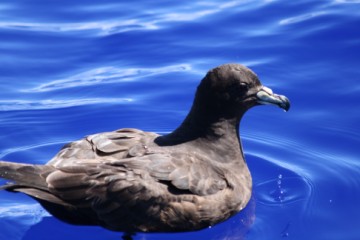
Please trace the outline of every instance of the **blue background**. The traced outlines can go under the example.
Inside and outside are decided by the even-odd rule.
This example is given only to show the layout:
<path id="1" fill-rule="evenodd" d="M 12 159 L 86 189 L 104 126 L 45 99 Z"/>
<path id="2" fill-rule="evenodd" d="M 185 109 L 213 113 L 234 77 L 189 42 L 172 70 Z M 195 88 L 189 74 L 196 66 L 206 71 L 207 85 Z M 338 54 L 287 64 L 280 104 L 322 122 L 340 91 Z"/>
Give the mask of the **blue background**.
<path id="1" fill-rule="evenodd" d="M 325 239 L 360 240 L 360 133 L 359 129 L 360 117 L 360 0 L 298 1 L 276 0 L 208 1 L 122 1 L 108 0 L 100 1 L 80 0 L 76 1 L 14 0 L 0 2 L 0 159 L 11 161 L 41 164 L 51 159 L 64 144 L 90 134 L 126 127 L 132 127 L 160 133 L 170 132 L 181 123 L 191 105 L 197 84 L 209 69 L 221 64 L 231 62 L 241 63 L 256 71 L 263 84 L 286 96 L 292 101 L 292 108 L 286 114 L 276 107 L 256 107 L 248 112 L 241 123 L 240 130 L 247 160 L 253 176 L 254 187 L 252 200 L 244 211 L 225 222 L 203 231 L 177 234 L 138 234 L 135 239 L 249 239 Z M 122 234 L 95 227 L 78 227 L 65 224 L 48 215 L 35 201 L 21 194 L 13 194 L 0 191 L 0 239 L 26 240 L 57 239 L 119 239 Z"/>

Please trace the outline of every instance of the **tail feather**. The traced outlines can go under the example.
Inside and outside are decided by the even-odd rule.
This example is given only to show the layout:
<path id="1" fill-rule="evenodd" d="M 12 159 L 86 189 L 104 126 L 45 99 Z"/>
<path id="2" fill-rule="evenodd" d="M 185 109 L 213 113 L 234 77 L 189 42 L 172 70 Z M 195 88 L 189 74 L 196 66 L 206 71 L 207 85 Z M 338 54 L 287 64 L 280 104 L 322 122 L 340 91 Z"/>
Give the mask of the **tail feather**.
<path id="1" fill-rule="evenodd" d="M 1 187 L 6 189 L 10 188 L 14 188 L 14 186 L 21 187 L 30 187 L 39 189 L 47 191 L 48 187 L 46 182 L 46 178 L 49 173 L 53 170 L 53 167 L 48 165 L 40 165 L 24 164 L 0 161 L 0 178 L 3 178 L 12 181 L 12 183 Z"/>
<path id="2" fill-rule="evenodd" d="M 4 161 L 0 161 L 0 178 L 9 179 L 11 182 L 3 186 L 0 186 L 0 190 L 2 189 L 14 192 L 21 192 L 33 197 L 38 200 L 43 200 L 54 204 L 58 204 L 64 206 L 70 207 L 71 205 L 65 202 L 61 199 L 53 194 L 49 192 L 48 186 L 46 182 L 46 178 L 54 169 L 54 167 L 47 165 L 40 165 L 24 164 L 8 162 Z"/>

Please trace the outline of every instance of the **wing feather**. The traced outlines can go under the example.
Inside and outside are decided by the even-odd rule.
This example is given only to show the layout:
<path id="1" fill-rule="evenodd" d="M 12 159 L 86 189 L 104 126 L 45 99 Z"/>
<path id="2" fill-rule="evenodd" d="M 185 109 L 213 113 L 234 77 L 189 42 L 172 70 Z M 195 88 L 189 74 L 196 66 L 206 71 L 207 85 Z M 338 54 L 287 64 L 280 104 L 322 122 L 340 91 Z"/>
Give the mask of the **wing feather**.
<path id="1" fill-rule="evenodd" d="M 227 183 L 220 169 L 215 167 L 214 164 L 210 165 L 207 161 L 196 161 L 191 157 L 184 155 L 180 158 L 178 153 L 174 155 L 164 155 L 155 157 L 155 154 L 153 157 L 153 161 L 150 162 L 147 169 L 151 176 L 163 181 L 168 181 L 177 188 L 183 190 L 188 190 L 199 195 L 206 195 L 213 194 L 227 187 Z"/>

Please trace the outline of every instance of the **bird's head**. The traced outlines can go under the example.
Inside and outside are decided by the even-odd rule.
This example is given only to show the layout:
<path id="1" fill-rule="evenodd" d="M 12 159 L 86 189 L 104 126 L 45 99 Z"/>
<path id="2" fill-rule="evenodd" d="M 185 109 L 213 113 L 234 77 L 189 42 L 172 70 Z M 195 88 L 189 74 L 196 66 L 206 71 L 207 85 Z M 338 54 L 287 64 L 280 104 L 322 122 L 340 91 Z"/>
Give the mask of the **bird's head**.
<path id="1" fill-rule="evenodd" d="M 274 94 L 270 88 L 263 86 L 254 72 L 245 66 L 238 64 L 224 64 L 209 71 L 199 85 L 196 97 L 203 103 L 201 104 L 226 112 L 237 112 L 239 111 L 244 112 L 250 108 L 257 105 L 263 105 L 267 104 L 271 105 L 275 105 L 287 111 L 290 109 L 290 103 L 288 98 L 282 95 Z"/>

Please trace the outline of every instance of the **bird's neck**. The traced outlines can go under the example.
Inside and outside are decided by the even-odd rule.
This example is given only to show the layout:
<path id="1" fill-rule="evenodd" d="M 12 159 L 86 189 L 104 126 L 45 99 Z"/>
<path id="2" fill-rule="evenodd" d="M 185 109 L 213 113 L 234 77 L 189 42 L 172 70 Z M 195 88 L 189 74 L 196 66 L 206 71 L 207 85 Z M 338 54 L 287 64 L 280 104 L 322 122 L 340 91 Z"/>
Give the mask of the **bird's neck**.
<path id="1" fill-rule="evenodd" d="M 194 104 L 186 118 L 178 128 L 171 133 L 160 138 L 158 140 L 159 145 L 175 145 L 191 141 L 200 142 L 207 142 L 216 145 L 221 142 L 229 146 L 233 146 L 241 151 L 241 147 L 239 135 L 239 124 L 244 112 L 239 111 L 235 114 L 232 115 L 227 113 L 224 109 L 198 104 Z"/>
<path id="2" fill-rule="evenodd" d="M 213 140 L 219 139 L 225 137 L 233 137 L 238 138 L 238 128 L 240 120 L 236 117 L 230 118 L 226 118 L 220 115 L 210 115 L 205 112 L 201 112 L 197 111 L 194 115 L 192 112 L 187 116 L 183 122 L 172 134 L 178 137 L 182 136 L 186 136 L 189 138 L 197 139 L 197 138 Z"/>

